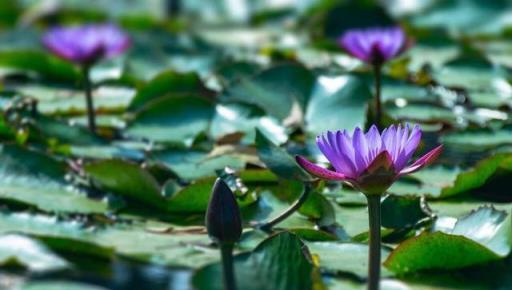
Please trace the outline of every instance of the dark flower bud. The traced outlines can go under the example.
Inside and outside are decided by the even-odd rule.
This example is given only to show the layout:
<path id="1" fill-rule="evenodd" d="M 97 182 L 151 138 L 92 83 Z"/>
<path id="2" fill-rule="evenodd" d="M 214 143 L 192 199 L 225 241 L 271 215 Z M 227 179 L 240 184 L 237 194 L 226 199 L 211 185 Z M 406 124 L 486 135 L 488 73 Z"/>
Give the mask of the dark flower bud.
<path id="1" fill-rule="evenodd" d="M 242 233 L 242 229 L 240 211 L 237 202 L 233 193 L 223 180 L 218 177 L 213 187 L 206 214 L 206 218 L 205 221 L 208 234 L 213 241 L 220 244 L 230 244 L 238 242 Z"/>

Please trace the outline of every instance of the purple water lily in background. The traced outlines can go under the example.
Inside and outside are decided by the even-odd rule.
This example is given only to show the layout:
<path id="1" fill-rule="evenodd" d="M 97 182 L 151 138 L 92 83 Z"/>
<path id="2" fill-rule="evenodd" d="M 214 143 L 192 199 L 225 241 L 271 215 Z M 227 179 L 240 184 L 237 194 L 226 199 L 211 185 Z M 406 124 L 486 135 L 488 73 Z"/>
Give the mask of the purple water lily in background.
<path id="1" fill-rule="evenodd" d="M 382 128 L 381 81 L 381 75 L 382 65 L 389 60 L 395 57 L 405 50 L 407 46 L 407 38 L 404 31 L 399 26 L 381 27 L 354 29 L 346 31 L 338 40 L 339 45 L 350 54 L 373 66 L 374 73 L 375 96 L 374 119 L 377 127 Z"/>
<path id="2" fill-rule="evenodd" d="M 361 192 L 366 196 L 368 203 L 369 227 L 369 251 L 368 290 L 379 290 L 381 255 L 381 195 L 401 176 L 415 172 L 433 162 L 440 154 L 442 150 L 442 145 L 438 146 L 410 165 L 408 163 L 420 143 L 422 132 L 417 124 L 411 129 L 408 125 L 404 127 L 391 125 L 380 134 L 376 126 L 372 126 L 368 132 L 364 133 L 360 128 L 356 128 L 352 135 L 345 131 L 328 132 L 317 137 L 317 144 L 319 148 L 336 170 L 329 170 L 314 164 L 301 156 L 295 157 L 299 165 L 311 174 L 323 179 L 343 181 Z"/>
<path id="3" fill-rule="evenodd" d="M 114 24 L 87 24 L 87 25 L 64 27 L 58 27 L 51 29 L 44 35 L 43 40 L 44 45 L 56 55 L 64 59 L 80 64 L 91 64 L 100 59 L 115 56 L 125 51 L 130 45 L 130 37 Z"/>
<path id="4" fill-rule="evenodd" d="M 130 40 L 127 34 L 113 24 L 87 24 L 87 25 L 64 27 L 58 27 L 51 29 L 44 35 L 42 40 L 44 45 L 57 56 L 80 65 L 83 73 L 84 89 L 85 93 L 89 128 L 91 132 L 96 133 L 96 128 L 95 113 L 92 95 L 92 87 L 90 77 L 90 67 L 99 60 L 117 55 L 125 51 L 130 45 Z"/>
<path id="5" fill-rule="evenodd" d="M 307 171 L 313 175 L 324 179 L 344 181 L 365 194 L 383 194 L 393 182 L 401 176 L 415 172 L 431 163 L 438 157 L 442 150 L 442 144 L 408 166 L 408 162 L 416 150 L 421 139 L 422 132 L 418 124 L 411 129 L 408 124 L 404 127 L 391 125 L 380 134 L 376 126 L 372 126 L 368 132 L 364 133 L 360 128 L 356 128 L 352 136 L 346 131 L 329 132 L 317 137 L 317 145 L 335 169 L 334 171 L 326 169 L 312 163 L 300 156 L 296 157 L 297 162 Z"/>
<path id="6" fill-rule="evenodd" d="M 405 50 L 407 42 L 407 38 L 404 32 L 399 26 L 394 27 L 351 29 L 346 32 L 338 39 L 338 43 L 350 54 L 367 63 L 379 65 L 395 57 Z"/>

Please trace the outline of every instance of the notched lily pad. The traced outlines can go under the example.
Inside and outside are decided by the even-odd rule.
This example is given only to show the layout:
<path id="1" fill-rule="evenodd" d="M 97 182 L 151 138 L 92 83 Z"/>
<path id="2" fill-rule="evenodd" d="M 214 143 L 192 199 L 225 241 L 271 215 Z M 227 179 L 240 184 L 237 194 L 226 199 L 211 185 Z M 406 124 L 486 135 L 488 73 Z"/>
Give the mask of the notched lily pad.
<path id="1" fill-rule="evenodd" d="M 457 269 L 501 259 L 507 256 L 511 250 L 512 225 L 510 215 L 505 212 L 498 211 L 489 207 L 482 207 L 457 221 L 453 229 L 444 229 L 444 231 L 426 232 L 402 242 L 391 254 L 384 263 L 387 268 L 398 274 L 402 274 L 424 270 L 435 269 Z"/>

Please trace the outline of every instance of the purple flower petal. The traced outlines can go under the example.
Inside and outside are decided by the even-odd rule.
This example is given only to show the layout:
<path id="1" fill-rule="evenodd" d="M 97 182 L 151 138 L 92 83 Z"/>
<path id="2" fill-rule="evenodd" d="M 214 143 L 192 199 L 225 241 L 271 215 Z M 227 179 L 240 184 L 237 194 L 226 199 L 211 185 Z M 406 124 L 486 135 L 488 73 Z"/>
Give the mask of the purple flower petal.
<path id="1" fill-rule="evenodd" d="M 405 166 L 418 147 L 422 133 L 418 124 L 412 128 L 407 124 L 397 126 L 393 125 L 387 128 L 380 135 L 376 126 L 372 126 L 365 134 L 360 128 L 356 128 L 351 136 L 347 131 L 328 132 L 317 137 L 317 145 L 335 169 L 335 172 L 318 166 L 301 157 L 296 158 L 300 166 L 313 175 L 322 178 L 332 180 L 341 180 L 366 194 L 381 194 L 400 176 L 417 171 L 435 160 L 441 152 L 442 146 L 436 148 L 419 159 L 410 166 Z"/>
<path id="2" fill-rule="evenodd" d="M 341 131 L 337 131 L 336 133 L 328 132 L 322 136 L 317 138 L 317 144 L 319 148 L 336 170 L 338 172 L 350 177 L 353 177 L 357 175 L 356 168 L 352 157 L 348 155 L 351 151 L 348 146 L 343 138 Z"/>
<path id="3" fill-rule="evenodd" d="M 344 175 L 335 171 L 332 171 L 319 166 L 315 164 L 300 156 L 296 156 L 296 162 L 305 170 L 309 173 L 320 178 L 330 180 L 336 180 L 341 181 L 350 180 L 350 178 L 348 178 Z"/>
<path id="4" fill-rule="evenodd" d="M 340 41 L 341 46 L 350 54 L 357 58 L 367 62 L 371 61 L 368 58 L 370 54 L 370 49 L 363 43 L 364 39 L 360 37 L 357 33 L 349 31 L 344 35 Z"/>
<path id="5" fill-rule="evenodd" d="M 403 51 L 406 46 L 407 39 L 403 30 L 399 27 L 386 27 L 383 28 L 351 29 L 344 33 L 338 40 L 339 45 L 345 49 L 348 53 L 361 60 L 368 63 L 380 63 L 385 62 L 395 57 Z"/>
<path id="6" fill-rule="evenodd" d="M 366 140 L 366 138 L 364 134 L 360 128 L 356 128 L 354 132 L 353 139 L 353 149 L 354 147 L 356 166 L 358 174 L 365 170 L 369 164 L 370 162 L 368 159 L 368 146 Z"/>
<path id="7" fill-rule="evenodd" d="M 58 56 L 67 60 L 82 64 L 88 64 L 104 57 L 111 57 L 121 53 L 129 47 L 130 43 L 129 37 L 115 25 L 109 24 L 97 24 L 93 25 L 88 25 L 65 27 L 59 27 L 49 30 L 43 37 L 42 42 L 48 49 Z"/>
<path id="8" fill-rule="evenodd" d="M 408 140 L 404 141 L 403 146 L 404 146 L 396 163 L 395 164 L 395 168 L 397 171 L 401 171 L 405 166 L 408 161 L 412 156 L 416 150 L 418 146 L 421 139 L 422 133 L 418 125 L 414 126 L 410 134 Z"/>
<path id="9" fill-rule="evenodd" d="M 368 149 L 368 160 L 372 160 L 376 158 L 376 156 L 382 152 L 382 140 L 379 132 L 377 127 L 374 124 L 365 135 L 366 139 L 367 139 Z"/>
<path id="10" fill-rule="evenodd" d="M 443 146 L 444 145 L 439 145 L 439 146 L 435 148 L 429 152 L 424 155 L 411 165 L 407 167 L 399 172 L 399 176 L 403 176 L 404 175 L 413 173 L 418 171 L 426 166 L 430 165 L 433 162 L 437 159 L 442 152 Z"/>

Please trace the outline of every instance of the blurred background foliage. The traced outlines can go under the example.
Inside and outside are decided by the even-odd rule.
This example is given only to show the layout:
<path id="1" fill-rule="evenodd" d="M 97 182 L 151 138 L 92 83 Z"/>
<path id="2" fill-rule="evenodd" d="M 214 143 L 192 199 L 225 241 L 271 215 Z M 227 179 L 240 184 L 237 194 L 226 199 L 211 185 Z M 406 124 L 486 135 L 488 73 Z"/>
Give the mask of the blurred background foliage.
<path id="1" fill-rule="evenodd" d="M 384 68 L 383 94 L 387 123 L 408 122 L 421 124 L 425 132 L 422 152 L 441 142 L 446 148 L 437 165 L 397 182 L 383 201 L 385 289 L 511 289 L 512 205 L 508 179 L 512 176 L 512 132 L 510 118 L 512 106 L 512 0 L 387 0 L 379 1 L 295 0 L 219 0 L 213 1 L 115 0 L 21 0 L 0 2 L 0 150 L 0 289 L 91 289 L 218 289 L 220 283 L 218 255 L 205 233 L 202 220 L 211 186 L 218 175 L 236 192 L 245 222 L 245 233 L 237 249 L 237 271 L 244 290 L 307 289 L 365 289 L 367 223 L 364 197 L 339 184 L 319 183 L 308 202 L 279 228 L 288 231 L 269 237 L 251 226 L 277 215 L 299 195 L 303 185 L 296 179 L 305 177 L 292 160 L 293 154 L 304 154 L 323 163 L 313 138 L 322 131 L 367 126 L 372 122 L 367 106 L 372 97 L 372 74 L 366 66 L 343 52 L 336 44 L 336 38 L 349 28 L 400 24 L 411 38 L 411 48 Z M 126 54 L 100 63 L 92 69 L 100 135 L 96 137 L 83 128 L 86 122 L 81 77 L 78 68 L 49 54 L 39 41 L 46 28 L 90 22 L 116 22 L 130 34 L 132 46 Z M 265 270 L 256 273 L 254 266 Z"/>

